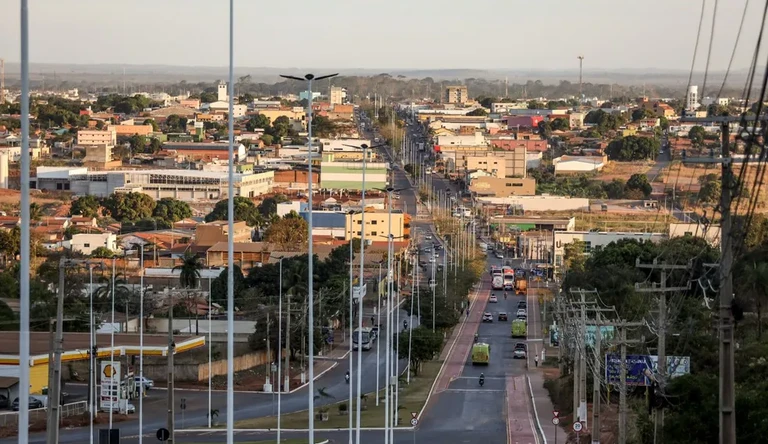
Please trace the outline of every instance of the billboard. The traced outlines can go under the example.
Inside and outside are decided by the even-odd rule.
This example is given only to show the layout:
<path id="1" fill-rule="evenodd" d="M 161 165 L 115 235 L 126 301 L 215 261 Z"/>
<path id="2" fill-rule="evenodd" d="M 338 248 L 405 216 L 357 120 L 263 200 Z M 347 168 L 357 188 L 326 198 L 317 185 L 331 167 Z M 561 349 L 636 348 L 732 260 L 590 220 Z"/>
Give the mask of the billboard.
<path id="1" fill-rule="evenodd" d="M 119 404 L 120 397 L 121 365 L 120 361 L 101 361 L 100 379 L 101 383 L 100 390 L 100 408 L 104 410 L 116 409 Z"/>
<path id="2" fill-rule="evenodd" d="M 656 373 L 658 364 L 658 355 L 627 355 L 627 372 L 626 377 L 627 385 L 632 386 L 646 386 L 650 385 L 650 381 L 646 376 L 646 370 Z M 605 377 L 608 384 L 620 384 L 621 355 L 617 354 L 606 354 L 605 359 Z M 690 373 L 690 357 L 684 356 L 667 356 L 667 373 L 673 378 Z"/>
<path id="3" fill-rule="evenodd" d="M 586 325 L 586 330 L 585 339 L 587 347 L 595 347 L 596 338 L 597 326 L 593 325 Z M 613 326 L 601 326 L 600 330 L 601 336 L 601 341 L 609 341 L 614 339 L 615 335 L 615 331 Z"/>

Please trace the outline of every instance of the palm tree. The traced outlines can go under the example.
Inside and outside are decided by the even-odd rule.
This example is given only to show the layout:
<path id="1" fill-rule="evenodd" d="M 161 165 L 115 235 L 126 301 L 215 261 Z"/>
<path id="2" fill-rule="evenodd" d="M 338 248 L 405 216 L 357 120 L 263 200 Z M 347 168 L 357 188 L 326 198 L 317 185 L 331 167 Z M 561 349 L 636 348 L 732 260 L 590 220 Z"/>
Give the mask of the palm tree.
<path id="1" fill-rule="evenodd" d="M 42 217 L 43 213 L 42 212 L 42 208 L 39 204 L 35 203 L 31 203 L 29 208 L 30 212 L 30 219 L 33 220 L 38 220 Z"/>
<path id="2" fill-rule="evenodd" d="M 114 288 L 115 310 L 122 308 L 125 313 L 126 319 L 126 329 L 129 313 L 128 307 L 131 296 L 131 292 L 127 285 L 127 281 L 122 273 L 116 273 L 114 276 Z M 112 278 L 111 273 L 106 276 L 100 276 L 96 282 L 102 284 L 99 288 L 94 291 L 94 299 L 102 302 L 103 306 L 109 306 L 108 311 L 111 311 L 111 299 L 113 298 L 112 289 Z"/>
<path id="3" fill-rule="evenodd" d="M 191 252 L 188 252 L 183 256 L 181 264 L 173 267 L 173 271 L 180 270 L 179 280 L 182 287 L 187 290 L 197 288 L 200 277 L 200 270 L 203 266 L 203 265 L 199 258 Z M 197 298 L 192 298 L 188 294 L 187 309 L 194 312 L 196 320 L 196 334 L 199 334 L 199 328 L 197 306 Z M 190 330 L 191 328 L 191 319 L 190 321 Z"/>
<path id="4" fill-rule="evenodd" d="M 768 262 L 753 262 L 747 265 L 743 268 L 742 277 L 742 290 L 747 293 L 754 303 L 757 317 L 758 327 L 758 341 L 762 336 L 762 325 L 761 321 L 763 304 L 768 296 Z"/>

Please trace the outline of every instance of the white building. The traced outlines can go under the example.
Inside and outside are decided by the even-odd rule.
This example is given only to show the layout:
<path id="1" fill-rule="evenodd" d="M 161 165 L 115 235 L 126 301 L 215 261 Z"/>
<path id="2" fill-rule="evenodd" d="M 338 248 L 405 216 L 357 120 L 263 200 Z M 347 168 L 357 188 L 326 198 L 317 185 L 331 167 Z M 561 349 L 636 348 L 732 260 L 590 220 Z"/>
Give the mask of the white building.
<path id="1" fill-rule="evenodd" d="M 605 158 L 593 156 L 562 156 L 552 160 L 552 162 L 555 168 L 555 175 L 562 174 L 585 173 L 603 170 L 607 162 Z"/>
<path id="2" fill-rule="evenodd" d="M 76 234 L 72 236 L 72 239 L 63 241 L 61 246 L 64 248 L 87 255 L 92 254 L 94 250 L 100 247 L 104 247 L 113 252 L 117 251 L 117 236 L 112 233 L 99 233 L 95 234 Z"/>
<path id="3" fill-rule="evenodd" d="M 565 250 L 566 245 L 573 243 L 575 241 L 580 241 L 584 243 L 584 254 L 590 254 L 593 249 L 597 247 L 604 247 L 613 242 L 625 239 L 632 239 L 640 241 L 651 241 L 657 243 L 668 238 L 665 233 L 649 233 L 605 232 L 569 231 L 554 231 L 554 266 L 557 268 L 563 265 Z"/>
<path id="4" fill-rule="evenodd" d="M 221 82 L 218 84 L 217 93 L 217 100 L 220 101 L 227 102 L 228 100 L 228 96 L 227 85 L 225 82 Z"/>
<path id="5" fill-rule="evenodd" d="M 688 89 L 686 96 L 686 111 L 694 111 L 698 109 L 700 105 L 699 101 L 698 92 L 698 86 L 694 85 L 690 85 Z"/>
<path id="6" fill-rule="evenodd" d="M 703 106 L 711 106 L 709 105 L 715 104 L 721 106 L 728 106 L 730 102 L 730 98 L 712 97 L 704 97 L 701 102 Z"/>
<path id="7" fill-rule="evenodd" d="M 717 247 L 720 245 L 721 229 L 719 225 L 710 225 L 706 226 L 702 224 L 690 223 L 671 223 L 669 227 L 668 237 L 670 238 L 690 236 L 695 237 L 702 237 L 712 246 Z"/>
<path id="8" fill-rule="evenodd" d="M 436 145 L 441 147 L 460 146 L 487 146 L 488 142 L 482 132 L 476 132 L 471 135 L 450 135 L 438 136 Z"/>
<path id="9" fill-rule="evenodd" d="M 228 185 L 228 171 L 172 170 L 161 170 L 88 171 L 84 174 L 70 175 L 70 190 L 77 195 L 93 195 L 99 197 L 105 197 L 115 192 L 138 192 L 146 194 L 157 200 L 165 197 L 169 197 L 188 202 L 218 201 L 227 197 Z M 274 171 L 252 173 L 235 173 L 235 196 L 253 197 L 271 192 L 274 181 Z"/>
<path id="10" fill-rule="evenodd" d="M 115 146 L 117 142 L 117 135 L 115 129 L 109 130 L 79 130 L 77 133 L 77 139 L 76 144 L 82 146 L 94 146 L 98 145 Z"/>

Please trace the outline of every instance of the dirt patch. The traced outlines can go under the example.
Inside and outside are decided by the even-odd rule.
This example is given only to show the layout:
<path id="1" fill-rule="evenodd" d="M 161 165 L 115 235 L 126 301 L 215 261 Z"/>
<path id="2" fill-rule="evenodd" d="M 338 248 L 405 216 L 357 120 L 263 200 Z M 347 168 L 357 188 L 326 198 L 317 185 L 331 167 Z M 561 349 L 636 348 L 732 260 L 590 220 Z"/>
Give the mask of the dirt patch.
<path id="1" fill-rule="evenodd" d="M 259 366 L 248 370 L 235 372 L 233 379 L 235 390 L 240 391 L 262 391 L 266 380 L 267 370 L 265 366 Z M 291 367 L 290 375 L 291 379 L 290 384 L 290 388 L 295 388 L 301 386 L 301 372 L 302 370 L 300 361 L 293 361 L 289 363 Z M 200 389 L 208 389 L 208 381 L 204 381 L 192 382 L 187 381 L 175 383 L 175 388 Z M 214 390 L 227 390 L 227 375 L 219 375 L 212 378 L 211 385 Z M 315 375 L 330 368 L 334 362 L 327 360 L 315 360 Z M 274 378 L 275 374 L 270 377 Z M 271 381 L 274 385 L 275 381 Z"/>
<path id="2" fill-rule="evenodd" d="M 90 418 L 87 412 L 80 415 L 64 418 L 61 420 L 60 429 L 65 429 L 87 427 L 90 423 Z M 43 419 L 29 423 L 29 432 L 39 432 L 47 429 L 47 421 Z M 0 430 L 0 438 L 17 436 L 18 432 L 18 427 L 2 427 Z M 109 414 L 99 414 L 93 421 L 94 425 L 109 424 Z M 113 422 L 122 422 L 131 419 L 131 415 L 117 414 L 113 414 L 112 419 Z"/>
<path id="3" fill-rule="evenodd" d="M 652 169 L 653 163 L 644 161 L 632 162 L 622 162 L 612 161 L 602 169 L 596 177 L 597 180 L 609 182 L 617 178 L 624 180 L 626 180 L 634 174 L 645 174 Z"/>

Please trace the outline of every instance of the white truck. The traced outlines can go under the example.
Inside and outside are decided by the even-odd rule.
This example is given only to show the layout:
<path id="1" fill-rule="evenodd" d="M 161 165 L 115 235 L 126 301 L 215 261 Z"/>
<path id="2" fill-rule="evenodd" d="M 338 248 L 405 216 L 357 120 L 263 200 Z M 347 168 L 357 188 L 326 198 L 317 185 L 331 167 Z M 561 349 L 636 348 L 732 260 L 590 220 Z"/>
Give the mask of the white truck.
<path id="1" fill-rule="evenodd" d="M 493 290 L 502 290 L 504 287 L 504 279 L 502 275 L 494 275 L 492 279 L 492 286 Z"/>

